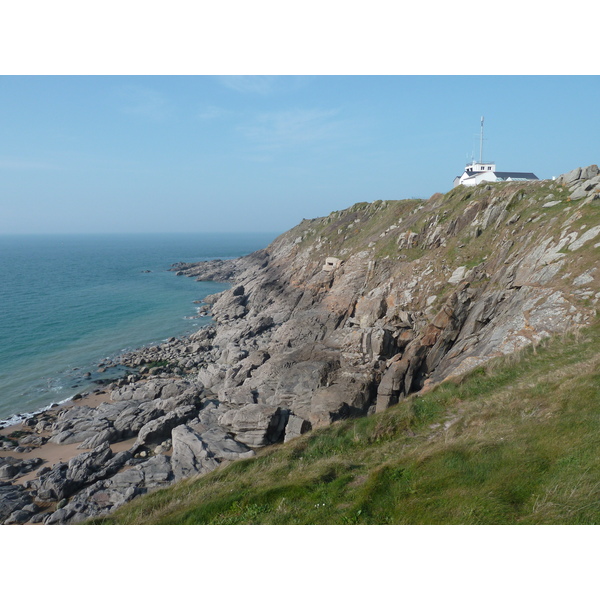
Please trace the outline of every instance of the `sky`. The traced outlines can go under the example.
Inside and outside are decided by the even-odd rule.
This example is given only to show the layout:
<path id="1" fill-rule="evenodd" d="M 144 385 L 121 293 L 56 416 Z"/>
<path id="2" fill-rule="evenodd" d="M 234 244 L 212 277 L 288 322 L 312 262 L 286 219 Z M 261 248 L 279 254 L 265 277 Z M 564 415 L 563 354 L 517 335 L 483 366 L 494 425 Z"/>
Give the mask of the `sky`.
<path id="1" fill-rule="evenodd" d="M 315 218 L 363 201 L 430 197 L 433 193 L 448 191 L 468 160 L 479 155 L 480 117 L 485 116 L 483 159 L 495 161 L 499 170 L 532 171 L 540 178 L 548 178 L 600 160 L 600 76 L 412 76 L 408 75 L 306 76 L 56 76 L 0 75 L 0 233 L 260 231 L 277 232 L 287 230 L 304 218 Z"/>
<path id="2" fill-rule="evenodd" d="M 220 2 L 116 0 L 83 3 L 77 0 L 31 1 L 3 6 L 0 22 L 0 233 L 213 232 L 283 232 L 305 218 L 320 217 L 358 202 L 386 199 L 423 198 L 449 190 L 471 156 L 478 158 L 480 119 L 485 116 L 484 160 L 495 160 L 499 170 L 531 171 L 541 178 L 556 176 L 574 168 L 599 162 L 600 83 L 595 36 L 581 34 L 581 15 L 594 19 L 588 0 L 571 0 L 567 11 L 540 11 L 537 1 L 506 0 L 500 12 L 492 3 L 468 12 L 442 2 L 433 11 L 422 4 L 372 0 L 368 4 L 334 0 L 305 0 L 301 3 L 266 0 Z"/>

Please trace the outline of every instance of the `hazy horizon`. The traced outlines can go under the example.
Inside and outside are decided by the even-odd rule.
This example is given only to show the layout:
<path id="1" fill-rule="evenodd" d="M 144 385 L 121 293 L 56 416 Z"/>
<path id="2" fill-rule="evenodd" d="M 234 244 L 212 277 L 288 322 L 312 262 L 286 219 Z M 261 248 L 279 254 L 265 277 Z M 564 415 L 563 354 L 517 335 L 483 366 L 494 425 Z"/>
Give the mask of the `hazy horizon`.
<path id="1" fill-rule="evenodd" d="M 179 235 L 218 236 L 248 235 L 267 236 L 269 235 L 278 236 L 286 232 L 284 231 L 259 231 L 240 231 L 117 231 L 119 232 L 111 231 L 84 232 L 74 231 L 66 232 L 62 231 L 48 232 L 26 232 L 20 233 L 4 232 L 0 232 L 0 236 L 7 237 L 46 236 L 50 237 L 55 236 L 78 236 L 82 237 L 97 236 L 175 236 Z"/>
<path id="2" fill-rule="evenodd" d="M 532 171 L 542 180 L 598 161 L 600 78 L 596 76 L 373 76 L 199 76 L 1 76 L 0 81 L 0 200 L 2 207 L 0 234 L 61 233 L 95 233 L 284 232 L 304 219 L 324 216 L 358 202 L 428 197 L 437 192 L 447 192 L 472 155 L 478 159 L 480 117 L 485 116 L 484 160 L 495 160 L 499 171 Z"/>

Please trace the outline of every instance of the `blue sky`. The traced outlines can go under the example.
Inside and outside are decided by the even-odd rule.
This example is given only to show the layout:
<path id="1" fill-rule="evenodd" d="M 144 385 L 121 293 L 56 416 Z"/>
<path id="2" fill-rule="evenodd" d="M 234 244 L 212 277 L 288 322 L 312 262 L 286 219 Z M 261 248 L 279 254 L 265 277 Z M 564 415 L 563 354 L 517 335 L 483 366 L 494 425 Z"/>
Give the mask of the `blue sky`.
<path id="1" fill-rule="evenodd" d="M 499 169 L 532 171 L 544 179 L 600 160 L 600 77 L 596 76 L 213 76 L 7 76 L 0 76 L 0 233 L 244 231 L 284 232 L 304 218 L 319 217 L 357 202 L 430 196 L 448 190 L 473 151 L 477 158 L 480 116 L 485 116 L 484 160 L 495 160 Z"/>

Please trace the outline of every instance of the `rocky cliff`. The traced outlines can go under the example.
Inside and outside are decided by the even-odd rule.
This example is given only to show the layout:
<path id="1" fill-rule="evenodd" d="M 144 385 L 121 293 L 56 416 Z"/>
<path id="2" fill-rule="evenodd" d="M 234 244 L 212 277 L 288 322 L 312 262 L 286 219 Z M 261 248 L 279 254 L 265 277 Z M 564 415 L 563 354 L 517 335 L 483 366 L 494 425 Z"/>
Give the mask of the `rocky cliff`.
<path id="1" fill-rule="evenodd" d="M 178 275 L 232 282 L 230 289 L 205 299 L 215 323 L 184 339 L 176 339 L 120 357 L 123 364 L 138 369 L 136 374 L 111 386 L 111 399 L 96 408 L 79 406 L 23 424 L 21 451 L 37 444 L 74 444 L 87 451 L 66 462 L 44 467 L 23 486 L 16 479 L 40 464 L 11 457 L 0 464 L 0 516 L 8 522 L 72 522 L 107 512 L 141 493 L 188 476 L 207 472 L 227 461 L 252 456 L 255 448 L 293 438 L 337 420 L 383 410 L 414 393 L 549 336 L 588 324 L 594 319 L 600 291 L 597 257 L 600 244 L 600 170 L 595 165 L 571 171 L 554 181 L 512 182 L 457 188 L 426 200 L 381 201 L 359 204 L 319 219 L 306 220 L 274 241 L 268 248 L 236 260 L 174 265 Z M 117 452 L 114 444 L 127 442 L 127 449 Z"/>
<path id="2" fill-rule="evenodd" d="M 284 409 L 287 414 L 286 437 L 351 415 L 383 410 L 409 394 L 470 369 L 495 356 L 510 353 L 553 334 L 589 323 L 600 297 L 596 265 L 600 226 L 600 174 L 597 166 L 576 169 L 554 181 L 515 182 L 456 189 L 428 200 L 383 201 L 359 204 L 323 218 L 307 220 L 274 241 L 266 250 L 219 264 L 178 265 L 178 274 L 205 279 L 223 276 L 235 279 L 232 288 L 208 300 L 217 327 L 198 334 L 198 340 L 210 340 L 209 360 L 199 371 L 198 380 L 235 414 L 254 406 Z"/>

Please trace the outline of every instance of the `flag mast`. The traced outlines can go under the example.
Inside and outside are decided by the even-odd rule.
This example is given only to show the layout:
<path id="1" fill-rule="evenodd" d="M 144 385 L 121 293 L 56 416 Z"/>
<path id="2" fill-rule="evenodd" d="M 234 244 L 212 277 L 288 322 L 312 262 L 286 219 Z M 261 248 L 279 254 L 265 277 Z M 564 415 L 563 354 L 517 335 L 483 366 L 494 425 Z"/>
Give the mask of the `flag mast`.
<path id="1" fill-rule="evenodd" d="M 480 164 L 484 163 L 483 162 L 482 157 L 483 159 L 483 138 L 484 122 L 484 118 L 482 115 L 481 119 L 481 123 L 480 142 Z"/>

